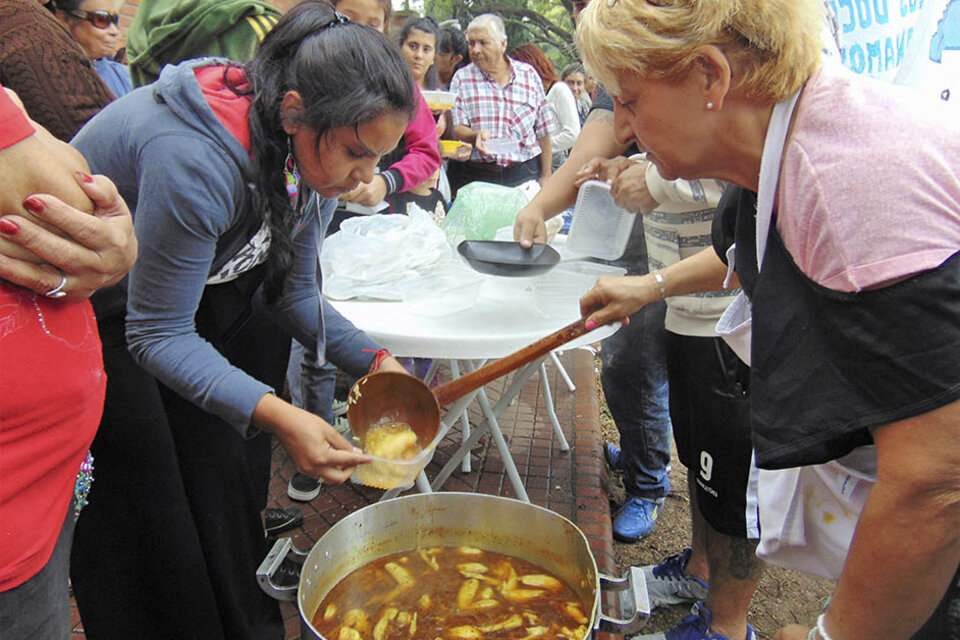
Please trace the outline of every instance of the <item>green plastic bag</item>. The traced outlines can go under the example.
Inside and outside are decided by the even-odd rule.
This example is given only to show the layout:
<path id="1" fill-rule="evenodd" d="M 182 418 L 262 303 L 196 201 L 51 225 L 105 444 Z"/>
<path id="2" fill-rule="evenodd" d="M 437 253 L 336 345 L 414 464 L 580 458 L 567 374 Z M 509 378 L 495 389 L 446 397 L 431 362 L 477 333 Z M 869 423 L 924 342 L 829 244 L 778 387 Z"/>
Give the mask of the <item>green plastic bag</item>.
<path id="1" fill-rule="evenodd" d="M 527 196 L 521 189 L 482 182 L 472 182 L 459 189 L 455 200 L 441 226 L 450 244 L 455 247 L 463 240 L 493 240 L 498 229 L 507 226 L 513 226 L 517 214 L 529 201 Z"/>

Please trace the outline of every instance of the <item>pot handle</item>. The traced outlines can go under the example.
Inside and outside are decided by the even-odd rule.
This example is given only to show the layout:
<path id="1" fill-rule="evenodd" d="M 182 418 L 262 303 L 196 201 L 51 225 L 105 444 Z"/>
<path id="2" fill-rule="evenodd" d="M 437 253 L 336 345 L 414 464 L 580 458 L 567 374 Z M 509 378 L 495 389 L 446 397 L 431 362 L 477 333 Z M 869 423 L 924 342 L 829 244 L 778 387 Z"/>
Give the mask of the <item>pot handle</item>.
<path id="1" fill-rule="evenodd" d="M 279 586 L 273 582 L 273 577 L 283 562 L 289 557 L 290 561 L 294 562 L 301 567 L 308 554 L 299 550 L 293 546 L 292 538 L 284 537 L 276 540 L 273 546 L 258 568 L 256 574 L 257 581 L 263 591 L 268 595 L 280 601 L 295 601 L 297 594 L 298 584 L 287 586 Z"/>
<path id="2" fill-rule="evenodd" d="M 619 579 L 600 573 L 600 604 L 595 629 L 604 632 L 626 635 L 635 633 L 642 628 L 651 612 L 645 578 L 641 569 L 631 565 L 629 572 Z M 612 616 L 603 612 L 603 595 L 608 592 L 613 592 L 616 596 L 616 610 Z"/>

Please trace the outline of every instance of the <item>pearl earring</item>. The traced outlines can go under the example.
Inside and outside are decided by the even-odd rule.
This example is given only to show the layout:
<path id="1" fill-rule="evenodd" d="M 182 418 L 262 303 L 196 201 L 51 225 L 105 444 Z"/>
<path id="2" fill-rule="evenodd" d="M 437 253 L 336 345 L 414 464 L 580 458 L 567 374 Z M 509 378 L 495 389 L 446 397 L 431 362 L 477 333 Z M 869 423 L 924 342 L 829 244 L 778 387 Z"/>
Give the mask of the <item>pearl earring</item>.
<path id="1" fill-rule="evenodd" d="M 714 103 L 712 102 L 707 102 L 706 105 L 706 109 L 709 110 L 713 110 L 714 106 Z"/>

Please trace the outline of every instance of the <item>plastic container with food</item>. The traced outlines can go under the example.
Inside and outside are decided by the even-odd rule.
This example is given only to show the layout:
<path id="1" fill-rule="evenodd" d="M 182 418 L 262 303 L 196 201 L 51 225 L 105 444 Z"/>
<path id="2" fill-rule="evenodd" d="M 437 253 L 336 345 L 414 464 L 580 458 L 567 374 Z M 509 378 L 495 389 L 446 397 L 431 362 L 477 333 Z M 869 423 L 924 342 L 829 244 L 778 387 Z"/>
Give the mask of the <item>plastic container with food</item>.
<path id="1" fill-rule="evenodd" d="M 440 140 L 439 142 L 441 154 L 446 156 L 454 154 L 458 149 L 464 145 L 463 141 L 455 140 Z"/>
<path id="2" fill-rule="evenodd" d="M 365 432 L 366 439 L 370 439 L 382 429 L 396 432 L 389 435 L 393 440 L 400 442 L 397 446 L 387 443 L 385 438 L 381 438 L 379 444 L 369 443 L 349 432 L 345 436 L 372 458 L 371 463 L 358 465 L 350 480 L 355 483 L 383 489 L 405 488 L 412 486 L 416 478 L 429 462 L 443 434 L 440 430 L 430 442 L 420 442 L 426 435 L 415 433 L 409 426 L 399 425 L 379 425 L 371 427 Z M 386 455 L 378 455 L 370 451 L 379 451 Z M 405 436 L 410 436 L 411 443 L 406 441 Z"/>
<path id="3" fill-rule="evenodd" d="M 431 111 L 440 111 L 453 109 L 457 94 L 449 91 L 430 90 L 426 90 L 422 92 L 428 106 Z"/>

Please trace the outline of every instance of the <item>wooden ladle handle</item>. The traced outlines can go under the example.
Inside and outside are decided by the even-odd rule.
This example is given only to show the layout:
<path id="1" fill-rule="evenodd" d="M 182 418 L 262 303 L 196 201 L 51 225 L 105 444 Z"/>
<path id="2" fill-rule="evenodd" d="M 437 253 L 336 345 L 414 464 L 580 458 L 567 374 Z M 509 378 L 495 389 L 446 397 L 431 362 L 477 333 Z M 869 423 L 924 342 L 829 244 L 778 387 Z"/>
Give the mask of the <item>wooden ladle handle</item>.
<path id="1" fill-rule="evenodd" d="M 433 391 L 438 403 L 442 407 L 496 379 L 541 357 L 588 332 L 582 318 L 513 353 L 480 368 L 468 374 L 437 387 Z"/>

